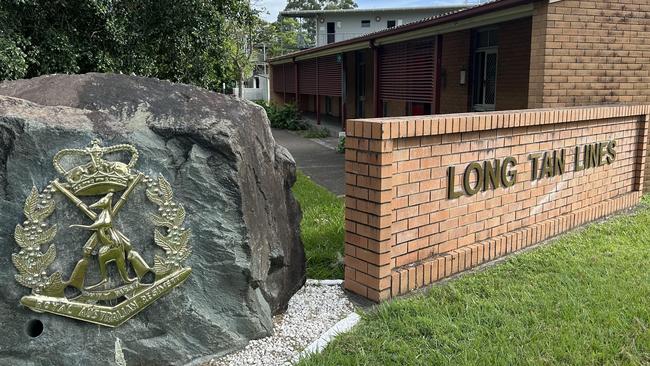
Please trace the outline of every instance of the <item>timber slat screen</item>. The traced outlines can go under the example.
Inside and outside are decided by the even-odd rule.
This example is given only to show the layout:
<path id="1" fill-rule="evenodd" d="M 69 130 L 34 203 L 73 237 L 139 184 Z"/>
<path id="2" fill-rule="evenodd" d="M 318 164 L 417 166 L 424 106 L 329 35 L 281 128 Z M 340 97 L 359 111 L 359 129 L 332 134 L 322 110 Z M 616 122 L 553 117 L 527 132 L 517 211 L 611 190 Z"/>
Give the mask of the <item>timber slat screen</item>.
<path id="1" fill-rule="evenodd" d="M 295 93 L 295 80 L 294 69 L 295 65 L 290 63 L 284 63 L 286 64 L 272 65 L 273 83 L 273 91 L 280 93 Z"/>
<path id="2" fill-rule="evenodd" d="M 286 63 L 288 64 L 283 64 L 284 68 L 285 90 L 286 93 L 295 93 L 296 91 L 295 68 L 295 64 L 291 63 Z"/>
<path id="3" fill-rule="evenodd" d="M 309 59 L 311 60 L 302 61 L 298 63 L 298 73 L 300 82 L 299 85 L 299 94 L 316 95 L 318 90 L 318 74 L 317 63 L 316 59 Z"/>
<path id="4" fill-rule="evenodd" d="M 380 67 L 379 71 L 380 85 L 379 97 L 383 100 L 399 100 L 415 102 L 429 103 L 433 102 L 434 88 L 435 42 L 431 39 L 385 45 L 380 50 Z"/>
<path id="5" fill-rule="evenodd" d="M 285 92 L 284 87 L 285 89 L 284 70 L 284 64 L 278 65 L 271 65 L 273 84 L 272 82 L 273 91 L 279 93 Z"/>
<path id="6" fill-rule="evenodd" d="M 331 55 L 318 58 L 318 83 L 319 95 L 328 96 L 341 96 L 341 64 L 337 63 L 337 55 Z"/>

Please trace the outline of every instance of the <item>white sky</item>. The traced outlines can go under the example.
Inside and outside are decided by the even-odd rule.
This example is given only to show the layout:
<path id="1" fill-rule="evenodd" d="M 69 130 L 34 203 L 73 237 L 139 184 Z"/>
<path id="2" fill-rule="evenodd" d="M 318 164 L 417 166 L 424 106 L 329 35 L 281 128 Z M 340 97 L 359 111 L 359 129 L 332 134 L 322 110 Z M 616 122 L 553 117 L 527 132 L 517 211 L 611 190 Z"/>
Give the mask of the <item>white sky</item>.
<path id="1" fill-rule="evenodd" d="M 467 3 L 476 3 L 476 0 L 402 0 L 397 1 L 391 0 L 356 0 L 356 1 L 360 8 L 383 8 L 406 7 L 438 6 L 445 5 L 461 5 Z M 277 18 L 278 12 L 283 10 L 286 5 L 286 0 L 256 0 L 254 6 L 259 9 L 267 9 L 261 16 L 268 21 L 275 21 Z"/>

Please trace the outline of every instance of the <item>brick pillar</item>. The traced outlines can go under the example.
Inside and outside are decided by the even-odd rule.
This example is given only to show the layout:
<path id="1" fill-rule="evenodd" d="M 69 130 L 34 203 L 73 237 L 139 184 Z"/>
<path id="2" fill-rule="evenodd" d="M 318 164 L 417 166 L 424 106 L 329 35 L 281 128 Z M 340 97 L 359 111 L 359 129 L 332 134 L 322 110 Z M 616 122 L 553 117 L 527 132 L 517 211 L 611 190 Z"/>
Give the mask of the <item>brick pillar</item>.
<path id="1" fill-rule="evenodd" d="M 393 266 L 391 261 L 392 225 L 392 204 L 393 142 L 390 138 L 389 127 L 380 123 L 356 120 L 347 120 L 347 129 L 345 158 L 346 178 L 346 216 L 345 239 L 345 288 L 374 301 L 390 298 L 391 273 Z"/>

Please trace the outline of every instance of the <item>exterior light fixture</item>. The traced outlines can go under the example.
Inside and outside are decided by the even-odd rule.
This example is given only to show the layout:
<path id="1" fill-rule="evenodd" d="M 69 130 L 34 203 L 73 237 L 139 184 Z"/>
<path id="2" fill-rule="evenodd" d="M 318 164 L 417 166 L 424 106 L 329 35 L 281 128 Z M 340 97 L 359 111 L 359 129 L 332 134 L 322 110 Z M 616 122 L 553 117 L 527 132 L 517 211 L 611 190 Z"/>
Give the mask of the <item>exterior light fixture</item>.
<path id="1" fill-rule="evenodd" d="M 381 21 L 381 17 L 380 16 L 376 16 L 375 20 L 377 21 L 375 22 L 380 22 Z"/>

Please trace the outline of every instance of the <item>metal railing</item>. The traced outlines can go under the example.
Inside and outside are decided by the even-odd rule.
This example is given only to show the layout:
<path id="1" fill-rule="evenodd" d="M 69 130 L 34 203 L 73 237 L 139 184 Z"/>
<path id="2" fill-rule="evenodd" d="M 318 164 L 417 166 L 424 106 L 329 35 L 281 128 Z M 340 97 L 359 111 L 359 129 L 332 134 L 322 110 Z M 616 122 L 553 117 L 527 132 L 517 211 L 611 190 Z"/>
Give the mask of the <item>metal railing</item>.
<path id="1" fill-rule="evenodd" d="M 371 31 L 363 33 L 364 32 L 340 32 L 321 34 L 317 34 L 316 46 L 320 46 L 332 43 L 339 42 L 358 37 L 369 33 Z"/>

